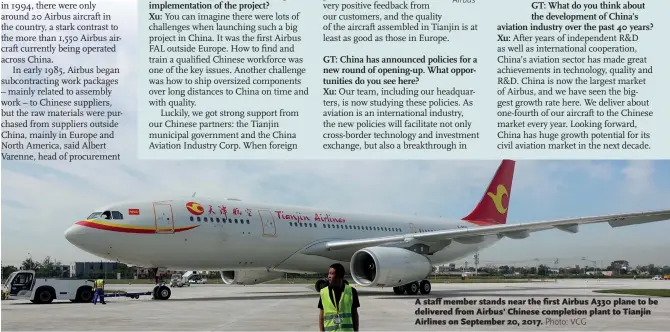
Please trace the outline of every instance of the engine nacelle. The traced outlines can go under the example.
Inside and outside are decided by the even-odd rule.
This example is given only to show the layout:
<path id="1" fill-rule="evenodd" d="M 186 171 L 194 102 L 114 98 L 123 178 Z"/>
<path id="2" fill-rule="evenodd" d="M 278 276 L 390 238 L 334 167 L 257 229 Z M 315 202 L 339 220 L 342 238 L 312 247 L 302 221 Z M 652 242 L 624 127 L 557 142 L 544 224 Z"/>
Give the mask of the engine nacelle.
<path id="1" fill-rule="evenodd" d="M 260 270 L 232 270 L 230 271 L 220 271 L 221 277 L 225 284 L 250 285 L 258 284 L 282 278 L 285 273 L 277 272 L 271 272 Z"/>
<path id="2" fill-rule="evenodd" d="M 406 249 L 393 247 L 370 247 L 359 250 L 353 254 L 350 264 L 350 269 L 353 281 L 362 286 L 372 286 L 393 287 L 424 279 L 432 273 L 432 265 L 429 259 L 422 255 Z"/>

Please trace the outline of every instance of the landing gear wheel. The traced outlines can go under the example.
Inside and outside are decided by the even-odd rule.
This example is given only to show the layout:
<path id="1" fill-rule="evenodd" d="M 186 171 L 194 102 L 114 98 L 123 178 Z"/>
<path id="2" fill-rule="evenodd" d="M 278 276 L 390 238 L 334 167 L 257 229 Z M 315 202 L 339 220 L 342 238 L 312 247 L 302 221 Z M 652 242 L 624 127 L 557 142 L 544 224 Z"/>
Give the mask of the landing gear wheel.
<path id="1" fill-rule="evenodd" d="M 406 291 L 405 290 L 404 286 L 395 286 L 397 287 L 393 287 L 394 294 L 399 295 L 404 295 Z"/>
<path id="2" fill-rule="evenodd" d="M 158 286 L 156 291 L 155 289 L 155 298 L 161 300 L 165 300 L 169 299 L 171 295 L 171 291 L 169 287 L 165 286 L 159 286 Z"/>
<path id="3" fill-rule="evenodd" d="M 320 279 L 316 281 L 315 285 L 315 289 L 318 293 L 319 292 L 325 287 L 327 287 L 328 284 L 326 280 Z"/>
<path id="4" fill-rule="evenodd" d="M 419 292 L 420 286 L 418 282 L 413 282 L 411 283 L 404 286 L 404 287 L 408 295 L 415 295 Z"/>
<path id="5" fill-rule="evenodd" d="M 424 280 L 420 282 L 420 290 L 421 294 L 427 295 L 430 294 L 430 293 L 432 289 L 431 284 L 428 280 Z"/>

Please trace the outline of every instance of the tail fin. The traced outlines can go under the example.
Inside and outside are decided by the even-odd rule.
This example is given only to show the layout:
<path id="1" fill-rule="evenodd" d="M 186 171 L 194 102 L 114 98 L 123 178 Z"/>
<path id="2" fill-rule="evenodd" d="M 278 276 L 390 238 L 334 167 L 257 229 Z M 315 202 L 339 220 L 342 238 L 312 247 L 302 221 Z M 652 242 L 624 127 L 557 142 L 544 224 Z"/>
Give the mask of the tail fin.
<path id="1" fill-rule="evenodd" d="M 515 161 L 511 160 L 503 160 L 500 165 L 495 174 L 485 193 L 480 201 L 470 214 L 463 218 L 463 220 L 471 222 L 481 226 L 505 224 L 507 220 L 507 215 L 512 189 L 512 185 L 515 165 Z"/>

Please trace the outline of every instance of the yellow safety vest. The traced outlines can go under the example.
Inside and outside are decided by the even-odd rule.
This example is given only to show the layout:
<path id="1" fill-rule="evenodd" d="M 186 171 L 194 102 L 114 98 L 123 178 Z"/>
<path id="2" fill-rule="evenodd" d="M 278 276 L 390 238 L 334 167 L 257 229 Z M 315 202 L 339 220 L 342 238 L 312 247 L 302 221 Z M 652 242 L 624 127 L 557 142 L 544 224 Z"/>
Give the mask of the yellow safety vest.
<path id="1" fill-rule="evenodd" d="M 333 300 L 331 301 L 329 294 L 330 287 L 325 287 L 321 289 L 320 293 L 323 310 L 323 322 L 325 331 L 354 331 L 352 312 L 353 299 L 352 294 L 352 290 L 349 285 L 345 285 L 338 306 L 335 306 L 332 301 L 335 301 L 335 294 L 333 294 Z M 339 324 L 336 322 L 338 316 L 339 314 Z"/>
<path id="2" fill-rule="evenodd" d="M 103 285 L 104 281 L 101 279 L 97 279 L 95 282 L 95 289 L 103 289 Z"/>

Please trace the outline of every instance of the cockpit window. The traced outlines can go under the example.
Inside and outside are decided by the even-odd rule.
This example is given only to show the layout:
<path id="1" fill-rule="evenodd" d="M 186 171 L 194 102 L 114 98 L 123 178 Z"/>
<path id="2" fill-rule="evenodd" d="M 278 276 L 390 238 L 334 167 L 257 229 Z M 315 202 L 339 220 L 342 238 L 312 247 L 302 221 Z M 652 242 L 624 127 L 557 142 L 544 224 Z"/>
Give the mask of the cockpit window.
<path id="1" fill-rule="evenodd" d="M 88 219 L 95 219 L 100 217 L 101 213 L 102 212 L 95 212 L 93 213 L 86 218 Z"/>
<path id="2" fill-rule="evenodd" d="M 112 211 L 112 215 L 113 219 L 117 220 L 121 220 L 123 219 L 123 215 L 118 211 Z"/>
<path id="3" fill-rule="evenodd" d="M 107 211 L 103 212 L 100 218 L 100 219 L 104 219 L 108 220 L 113 218 L 111 218 L 111 213 L 110 211 Z"/>

